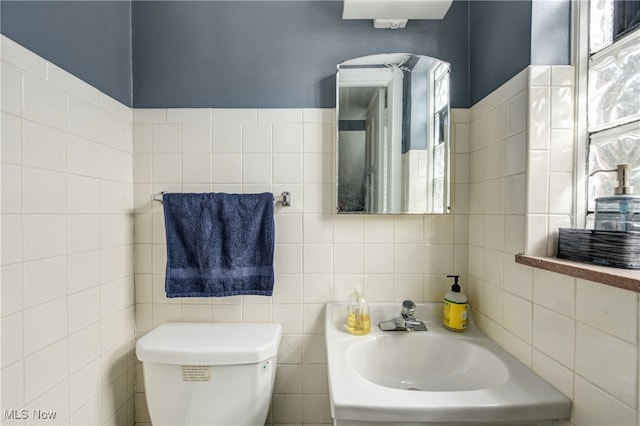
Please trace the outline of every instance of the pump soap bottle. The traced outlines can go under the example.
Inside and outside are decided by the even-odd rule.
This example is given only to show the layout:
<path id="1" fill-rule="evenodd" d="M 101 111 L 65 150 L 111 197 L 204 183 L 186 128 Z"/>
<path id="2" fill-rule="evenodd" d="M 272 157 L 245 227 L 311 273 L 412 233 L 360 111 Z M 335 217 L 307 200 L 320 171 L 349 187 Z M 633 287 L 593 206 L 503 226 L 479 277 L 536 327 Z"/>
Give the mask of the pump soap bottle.
<path id="1" fill-rule="evenodd" d="M 451 291 L 445 294 L 444 303 L 443 324 L 446 329 L 457 332 L 464 332 L 467 326 L 467 296 L 463 293 L 460 292 L 460 287 L 458 283 L 459 275 L 447 275 L 447 277 L 454 278 L 454 283 L 451 288 Z"/>
<path id="2" fill-rule="evenodd" d="M 640 196 L 634 194 L 634 187 L 630 185 L 632 172 L 630 164 L 618 164 L 615 170 L 603 170 L 595 172 L 617 172 L 618 184 L 614 191 L 615 195 L 596 198 L 595 219 L 594 229 L 598 230 L 617 231 L 640 231 Z"/>
<path id="3" fill-rule="evenodd" d="M 349 299 L 347 318 L 347 332 L 354 335 L 364 335 L 370 332 L 371 323 L 370 322 L 369 307 L 363 293 L 361 284 L 356 284 L 354 290 Z"/>

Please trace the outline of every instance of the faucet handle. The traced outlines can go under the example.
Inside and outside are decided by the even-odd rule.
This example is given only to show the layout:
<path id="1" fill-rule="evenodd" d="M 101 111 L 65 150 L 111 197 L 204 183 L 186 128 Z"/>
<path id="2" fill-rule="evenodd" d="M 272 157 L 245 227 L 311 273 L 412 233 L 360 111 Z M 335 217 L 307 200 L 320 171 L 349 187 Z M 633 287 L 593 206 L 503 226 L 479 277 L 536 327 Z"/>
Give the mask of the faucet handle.
<path id="1" fill-rule="evenodd" d="M 402 308 L 401 313 L 402 317 L 405 319 L 413 317 L 414 312 L 416 306 L 414 302 L 410 300 L 404 300 L 402 304 Z"/>

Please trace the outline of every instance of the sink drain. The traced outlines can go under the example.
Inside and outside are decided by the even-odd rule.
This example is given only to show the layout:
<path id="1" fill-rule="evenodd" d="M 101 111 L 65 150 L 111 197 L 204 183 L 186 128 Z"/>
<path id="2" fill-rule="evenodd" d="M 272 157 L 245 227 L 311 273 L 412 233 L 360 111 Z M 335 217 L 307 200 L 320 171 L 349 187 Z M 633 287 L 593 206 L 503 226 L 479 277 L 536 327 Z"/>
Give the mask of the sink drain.
<path id="1" fill-rule="evenodd" d="M 415 391 L 420 391 L 420 389 L 414 387 L 410 387 L 406 390 Z"/>

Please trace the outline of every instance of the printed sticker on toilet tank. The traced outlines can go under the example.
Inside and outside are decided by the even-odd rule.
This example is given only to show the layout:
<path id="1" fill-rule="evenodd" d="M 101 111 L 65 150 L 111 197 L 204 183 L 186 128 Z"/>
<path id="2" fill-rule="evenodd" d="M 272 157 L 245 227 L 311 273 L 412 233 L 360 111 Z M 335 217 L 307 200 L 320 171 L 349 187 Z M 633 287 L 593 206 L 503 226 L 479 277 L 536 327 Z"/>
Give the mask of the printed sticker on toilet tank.
<path id="1" fill-rule="evenodd" d="M 195 381 L 199 382 L 211 380 L 209 366 L 191 365 L 182 365 L 182 381 Z"/>

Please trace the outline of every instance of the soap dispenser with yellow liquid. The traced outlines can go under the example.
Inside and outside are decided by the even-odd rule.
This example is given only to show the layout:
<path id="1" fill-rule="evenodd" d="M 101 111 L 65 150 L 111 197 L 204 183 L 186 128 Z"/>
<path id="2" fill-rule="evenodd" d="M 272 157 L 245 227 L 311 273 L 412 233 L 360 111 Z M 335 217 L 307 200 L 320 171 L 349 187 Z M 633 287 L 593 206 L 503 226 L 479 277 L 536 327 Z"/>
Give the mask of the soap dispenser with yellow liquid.
<path id="1" fill-rule="evenodd" d="M 443 316 L 443 324 L 446 329 L 457 332 L 464 332 L 467 326 L 467 311 L 468 303 L 467 296 L 463 293 L 460 292 L 460 286 L 458 282 L 460 275 L 447 275 L 447 277 L 454 278 L 454 283 L 451 288 L 451 291 L 445 294 Z"/>
<path id="2" fill-rule="evenodd" d="M 354 335 L 367 335 L 370 331 L 371 325 L 368 304 L 364 296 L 361 284 L 356 284 L 354 290 L 349 299 L 347 317 L 347 332 Z"/>

